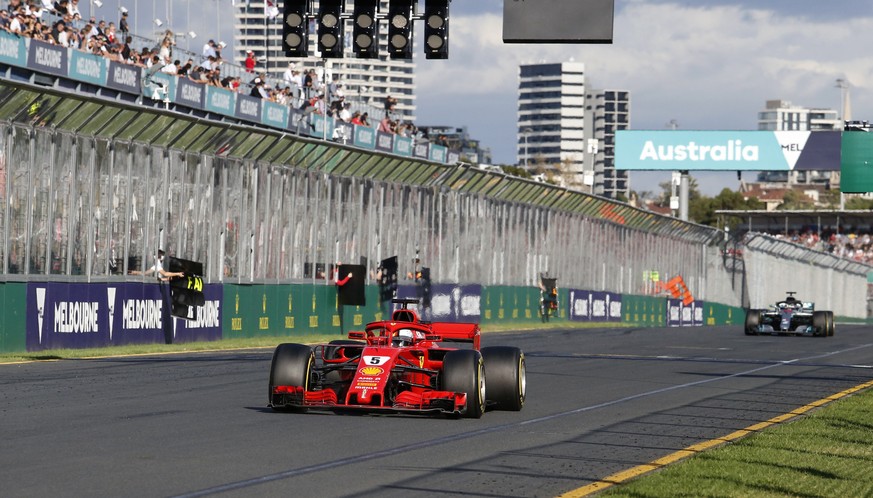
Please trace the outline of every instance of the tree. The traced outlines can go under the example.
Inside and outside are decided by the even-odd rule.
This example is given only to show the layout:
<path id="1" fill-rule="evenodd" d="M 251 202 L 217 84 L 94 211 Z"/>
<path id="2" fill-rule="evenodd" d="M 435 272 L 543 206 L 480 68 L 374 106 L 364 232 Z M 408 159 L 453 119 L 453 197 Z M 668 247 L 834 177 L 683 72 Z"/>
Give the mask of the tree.
<path id="1" fill-rule="evenodd" d="M 728 188 L 724 188 L 716 197 L 712 198 L 702 196 L 690 204 L 689 211 L 689 218 L 698 223 L 710 226 L 719 227 L 721 222 L 714 211 L 723 210 L 732 210 L 736 211 L 749 210 L 758 210 L 765 209 L 765 204 L 754 197 L 747 199 L 741 193 L 732 191 Z M 727 221 L 727 225 L 733 229 L 742 221 L 738 219 L 732 219 Z"/>
<path id="2" fill-rule="evenodd" d="M 850 210 L 869 210 L 873 209 L 873 199 L 853 196 L 847 200 L 845 204 L 845 209 Z"/>
<path id="3" fill-rule="evenodd" d="M 780 210 L 812 210 L 815 206 L 814 201 L 804 194 L 798 191 L 789 189 L 786 192 L 783 198 L 783 202 L 775 209 Z"/>

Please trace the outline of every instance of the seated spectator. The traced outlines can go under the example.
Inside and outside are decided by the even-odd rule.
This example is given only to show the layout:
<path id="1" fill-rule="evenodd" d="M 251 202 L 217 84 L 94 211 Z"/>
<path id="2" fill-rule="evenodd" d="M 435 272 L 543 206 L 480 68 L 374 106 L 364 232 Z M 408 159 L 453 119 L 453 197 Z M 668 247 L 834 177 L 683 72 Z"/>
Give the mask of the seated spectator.
<path id="1" fill-rule="evenodd" d="M 109 43 L 114 45 L 118 43 L 116 29 L 113 23 L 110 22 L 105 32 L 105 34 Z"/>
<path id="2" fill-rule="evenodd" d="M 9 13 L 5 8 L 0 11 L 0 29 L 7 31 L 9 31 L 10 19 Z"/>
<path id="3" fill-rule="evenodd" d="M 61 16 L 67 15 L 69 12 L 68 8 L 69 4 L 69 0 L 60 0 L 55 3 L 53 9 L 54 13 Z M 12 5 L 14 0 L 10 0 L 10 8 Z"/>
<path id="4" fill-rule="evenodd" d="M 203 47 L 202 52 L 202 56 L 204 60 L 211 57 L 214 59 L 216 56 L 216 45 L 214 40 L 210 39 Z"/>
<path id="5" fill-rule="evenodd" d="M 225 76 L 221 81 L 221 87 L 233 91 L 237 91 L 239 84 L 239 79 L 234 76 Z"/>
<path id="6" fill-rule="evenodd" d="M 171 63 L 164 66 L 161 70 L 162 74 L 163 73 L 174 75 L 178 75 L 178 69 L 180 66 L 180 60 L 176 60 Z"/>
<path id="7" fill-rule="evenodd" d="M 77 14 L 81 19 L 81 13 L 78 6 L 79 4 L 79 0 L 70 0 L 72 1 L 68 3 L 68 9 L 67 7 L 68 12 L 70 15 L 75 17 Z"/>
<path id="8" fill-rule="evenodd" d="M 193 66 L 193 60 L 189 58 L 187 62 L 183 65 L 180 66 L 177 71 L 177 75 L 180 76 L 188 76 Z"/>
<path id="9" fill-rule="evenodd" d="M 352 103 L 344 103 L 339 113 L 339 119 L 344 122 L 351 123 L 352 115 L 350 109 Z"/>
<path id="10" fill-rule="evenodd" d="M 122 47 L 121 54 L 125 61 L 130 61 L 131 57 L 131 48 L 132 36 L 126 36 Z"/>
<path id="11" fill-rule="evenodd" d="M 351 123 L 355 125 L 363 125 L 363 123 L 361 119 L 361 114 L 359 111 L 355 111 L 352 115 L 350 122 Z"/>
<path id="12" fill-rule="evenodd" d="M 209 80 L 204 73 L 202 68 L 198 66 L 194 66 L 189 70 L 188 77 L 190 81 L 197 83 L 204 84 L 208 84 Z"/>
<path id="13" fill-rule="evenodd" d="M 361 123 L 362 125 L 370 127 L 371 125 L 369 118 L 368 112 L 364 112 L 361 116 Z"/>
<path id="14" fill-rule="evenodd" d="M 390 120 L 390 118 L 386 115 L 379 123 L 378 131 L 385 133 L 394 133 L 394 122 Z"/>
<path id="15" fill-rule="evenodd" d="M 258 78 L 255 83 L 250 93 L 250 96 L 265 99 L 269 99 L 269 95 L 267 90 L 265 89 L 265 85 L 264 81 Z"/>
<path id="16" fill-rule="evenodd" d="M 20 36 L 24 34 L 23 32 L 25 24 L 24 23 L 24 15 L 17 12 L 13 17 L 10 22 L 8 31 L 13 34 Z"/>

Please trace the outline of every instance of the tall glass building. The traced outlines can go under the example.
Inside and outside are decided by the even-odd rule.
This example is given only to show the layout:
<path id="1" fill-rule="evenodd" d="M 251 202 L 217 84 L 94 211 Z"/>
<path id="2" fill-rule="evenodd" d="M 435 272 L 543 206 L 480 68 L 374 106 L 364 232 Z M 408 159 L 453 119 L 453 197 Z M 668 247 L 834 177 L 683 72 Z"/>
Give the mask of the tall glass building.
<path id="1" fill-rule="evenodd" d="M 616 130 L 630 127 L 630 95 L 628 91 L 610 90 L 586 90 L 585 64 L 577 62 L 522 65 L 519 69 L 517 146 L 518 164 L 532 172 L 542 172 L 567 187 L 613 198 L 626 198 L 628 194 L 627 172 L 616 170 L 614 162 L 614 139 Z"/>

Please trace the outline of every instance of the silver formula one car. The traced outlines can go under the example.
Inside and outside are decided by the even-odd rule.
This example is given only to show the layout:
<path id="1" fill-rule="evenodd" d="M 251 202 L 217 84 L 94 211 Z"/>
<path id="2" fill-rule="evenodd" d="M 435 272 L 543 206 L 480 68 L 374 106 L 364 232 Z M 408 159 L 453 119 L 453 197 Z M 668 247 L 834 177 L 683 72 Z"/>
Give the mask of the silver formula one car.
<path id="1" fill-rule="evenodd" d="M 805 302 L 798 300 L 794 297 L 795 292 L 788 292 L 785 300 L 777 302 L 770 310 L 754 309 L 748 310 L 745 321 L 745 335 L 756 335 L 764 333 L 773 334 L 790 334 L 799 335 L 830 336 L 834 335 L 834 320 L 832 311 L 816 311 L 812 302 Z"/>

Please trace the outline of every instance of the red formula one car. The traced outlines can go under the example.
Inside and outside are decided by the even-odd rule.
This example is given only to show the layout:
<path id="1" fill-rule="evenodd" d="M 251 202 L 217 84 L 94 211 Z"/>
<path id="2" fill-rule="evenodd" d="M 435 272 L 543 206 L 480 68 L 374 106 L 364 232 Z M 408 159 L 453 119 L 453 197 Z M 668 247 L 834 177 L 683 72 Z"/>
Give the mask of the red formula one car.
<path id="1" fill-rule="evenodd" d="M 362 331 L 351 331 L 347 339 L 314 346 L 288 343 L 279 345 L 273 354 L 269 384 L 269 406 L 278 411 L 304 411 L 308 409 L 401 413 L 434 414 L 479 418 L 487 408 L 518 411 L 523 407 L 526 387 L 524 353 L 518 348 L 501 346 L 480 348 L 480 330 L 476 323 L 458 323 L 422 322 L 409 306 L 418 300 L 394 299 L 402 307 L 393 312 L 391 320 L 372 322 Z M 446 343 L 468 343 L 472 348 L 464 349 L 445 347 Z"/>

